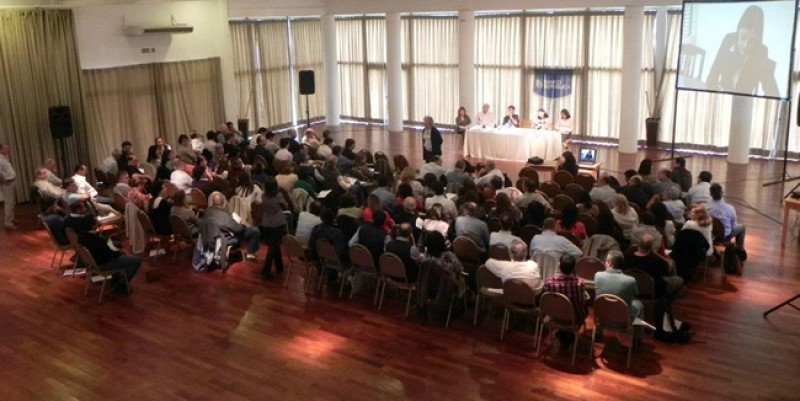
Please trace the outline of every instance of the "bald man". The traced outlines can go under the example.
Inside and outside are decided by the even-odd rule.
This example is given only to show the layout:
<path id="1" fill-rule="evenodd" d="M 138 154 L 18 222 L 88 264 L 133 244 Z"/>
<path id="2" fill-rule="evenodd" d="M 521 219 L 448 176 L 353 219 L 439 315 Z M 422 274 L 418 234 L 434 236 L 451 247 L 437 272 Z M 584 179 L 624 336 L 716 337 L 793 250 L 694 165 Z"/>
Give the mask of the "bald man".
<path id="1" fill-rule="evenodd" d="M 225 209 L 225 196 L 218 192 L 214 192 L 211 197 L 211 205 L 205 212 L 203 217 L 200 222 L 201 227 L 206 227 L 211 226 L 226 234 L 232 235 L 234 237 L 229 239 L 229 245 L 235 245 L 242 241 L 247 243 L 247 253 L 246 258 L 249 260 L 255 260 L 255 255 L 259 249 L 260 233 L 257 227 L 248 227 L 239 223 L 233 218 L 232 214 Z"/>

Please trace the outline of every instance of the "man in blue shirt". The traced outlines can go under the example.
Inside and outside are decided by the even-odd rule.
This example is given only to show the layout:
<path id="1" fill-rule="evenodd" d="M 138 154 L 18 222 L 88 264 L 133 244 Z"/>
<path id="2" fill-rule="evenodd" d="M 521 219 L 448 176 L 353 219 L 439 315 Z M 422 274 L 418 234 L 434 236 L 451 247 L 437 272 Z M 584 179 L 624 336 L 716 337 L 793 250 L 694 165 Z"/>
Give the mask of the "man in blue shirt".
<path id="1" fill-rule="evenodd" d="M 709 190 L 712 200 L 707 206 L 708 211 L 711 216 L 721 221 L 724 227 L 724 231 L 726 239 L 735 238 L 736 245 L 744 249 L 744 239 L 746 231 L 745 226 L 737 223 L 737 216 L 736 211 L 733 206 L 722 200 L 723 190 L 720 184 L 715 183 L 710 186 Z"/>

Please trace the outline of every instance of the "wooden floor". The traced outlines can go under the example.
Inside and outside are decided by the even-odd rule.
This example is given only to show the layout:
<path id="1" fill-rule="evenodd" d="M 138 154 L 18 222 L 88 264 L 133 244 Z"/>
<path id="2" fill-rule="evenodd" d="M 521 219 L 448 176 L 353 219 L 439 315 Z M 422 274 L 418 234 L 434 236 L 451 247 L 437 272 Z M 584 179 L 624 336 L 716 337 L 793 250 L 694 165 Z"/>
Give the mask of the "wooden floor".
<path id="1" fill-rule="evenodd" d="M 186 254 L 174 264 L 171 257 L 146 262 L 133 284 L 135 293 L 127 297 L 110 296 L 101 304 L 83 296 L 83 280 L 61 277 L 49 268 L 51 253 L 46 233 L 35 225 L 31 206 L 20 206 L 20 231 L 0 235 L 0 400 L 480 400 L 800 400 L 800 312 L 786 307 L 763 320 L 761 312 L 800 291 L 800 257 L 796 236 L 784 247 L 779 246 L 780 225 L 771 219 L 780 217 L 781 186 L 762 188 L 761 184 L 780 175 L 780 163 L 755 160 L 746 167 L 728 165 L 723 158 L 695 157 L 688 162 L 691 171 L 711 170 L 717 182 L 725 183 L 730 201 L 736 204 L 741 219 L 748 227 L 747 247 L 750 257 L 743 277 L 724 279 L 714 269 L 710 288 L 691 287 L 675 306 L 677 317 L 693 324 L 696 331 L 692 345 L 672 345 L 646 340 L 642 350 L 634 353 L 631 370 L 624 370 L 625 348 L 612 337 L 600 358 L 590 362 L 586 337 L 582 337 L 577 367 L 569 368 L 569 354 L 555 350 L 536 360 L 530 333 L 513 332 L 501 343 L 498 338 L 499 317 L 477 328 L 464 318 L 456 320 L 448 329 L 403 318 L 403 301 L 389 299 L 382 313 L 373 308 L 370 295 L 364 294 L 352 300 L 340 300 L 330 294 L 304 296 L 301 276 L 295 274 L 286 290 L 281 281 L 263 282 L 259 277 L 259 264 L 238 264 L 226 275 L 192 273 Z M 418 133 L 390 134 L 381 129 L 349 126 L 338 136 L 356 138 L 359 148 L 405 153 L 413 162 L 420 159 L 421 139 Z M 612 148 L 602 148 L 600 157 L 612 171 L 634 166 L 646 153 L 623 157 Z M 447 166 L 460 156 L 461 138 L 446 134 L 444 147 Z M 515 175 L 520 163 L 500 163 Z M 791 173 L 800 174 L 800 166 L 792 164 Z"/>

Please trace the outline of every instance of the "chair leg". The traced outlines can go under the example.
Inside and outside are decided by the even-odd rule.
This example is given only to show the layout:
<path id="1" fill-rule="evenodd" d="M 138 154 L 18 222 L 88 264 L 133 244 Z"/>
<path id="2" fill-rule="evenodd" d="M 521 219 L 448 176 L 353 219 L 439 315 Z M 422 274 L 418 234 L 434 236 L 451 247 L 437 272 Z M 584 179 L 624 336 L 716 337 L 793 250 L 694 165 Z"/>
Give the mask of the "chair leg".
<path id="1" fill-rule="evenodd" d="M 408 295 L 407 302 L 405 310 L 405 317 L 408 318 L 409 313 L 410 309 L 412 296 L 413 292 L 413 288 L 408 290 Z M 452 308 L 452 301 L 451 299 L 450 308 Z M 449 322 L 449 311 L 448 313 L 448 324 Z"/>
<path id="2" fill-rule="evenodd" d="M 66 250 L 62 249 L 61 251 L 61 255 L 59 259 L 59 263 L 58 265 L 59 269 L 63 264 L 63 260 L 65 256 Z"/>
<path id="3" fill-rule="evenodd" d="M 479 293 L 476 297 L 474 316 L 473 322 L 473 326 L 476 326 L 477 324 L 477 320 L 479 312 L 480 304 L 480 295 Z"/>
<path id="4" fill-rule="evenodd" d="M 284 285 L 285 288 L 288 288 L 289 280 L 294 262 L 292 259 L 290 257 L 286 272 L 286 275 Z"/>
<path id="5" fill-rule="evenodd" d="M 540 317 L 537 313 L 536 320 L 536 321 L 534 329 L 534 347 L 535 351 L 537 349 L 538 339 L 539 333 L 538 332 L 540 321 Z M 538 349 L 536 352 L 537 352 L 538 355 Z"/>
<path id="6" fill-rule="evenodd" d="M 353 280 L 351 284 L 351 289 L 349 298 L 352 299 L 356 290 L 359 285 L 361 278 L 362 275 L 358 272 L 356 272 L 353 277 Z"/>
<path id="7" fill-rule="evenodd" d="M 89 289 L 91 280 L 91 275 L 89 274 L 87 274 L 85 282 L 85 287 L 84 296 L 85 298 L 88 294 Z"/>
<path id="8" fill-rule="evenodd" d="M 321 292 L 323 283 L 325 279 L 326 271 L 327 270 L 324 266 L 324 265 L 320 268 L 322 269 L 320 273 L 319 281 L 317 287 L 317 291 L 320 292 Z"/>
<path id="9" fill-rule="evenodd" d="M 107 280 L 104 279 L 102 283 L 98 301 L 99 304 L 100 302 L 101 304 L 104 293 L 104 291 L 106 284 Z"/>
<path id="10" fill-rule="evenodd" d="M 59 251 L 59 250 L 57 247 L 54 251 L 53 256 L 51 262 L 50 269 L 54 269 L 53 268 L 55 264 L 55 260 L 57 255 Z"/>
<path id="11" fill-rule="evenodd" d="M 506 323 L 509 318 L 509 313 L 508 308 L 504 309 L 503 317 L 501 325 L 500 339 L 501 341 L 504 339 L 504 335 L 506 330 Z"/>
<path id="12" fill-rule="evenodd" d="M 631 330 L 630 331 L 630 341 L 629 345 L 628 350 L 626 365 L 626 370 L 629 370 L 630 368 L 631 355 L 634 343 L 636 342 L 636 338 L 637 334 L 635 329 Z"/>
<path id="13" fill-rule="evenodd" d="M 379 302 L 378 306 L 378 310 L 381 311 L 382 309 L 382 305 L 385 293 L 386 286 L 386 282 L 384 281 L 381 289 L 381 293 Z"/>
<path id="14" fill-rule="evenodd" d="M 572 359 L 571 366 L 573 366 L 574 368 L 576 357 L 577 351 L 578 339 L 579 333 L 576 331 L 574 334 L 574 338 L 572 354 Z"/>
<path id="15" fill-rule="evenodd" d="M 450 319 L 453 305 L 454 297 L 452 295 L 449 303 L 448 312 L 446 320 L 445 328 L 448 328 L 449 326 Z"/>
<path id="16" fill-rule="evenodd" d="M 591 341 L 589 349 L 590 349 L 589 354 L 590 361 L 594 360 L 594 344 L 596 336 L 597 330 L 597 326 L 595 323 L 595 327 L 594 327 L 592 332 Z"/>
<path id="17" fill-rule="evenodd" d="M 342 298 L 342 295 L 344 287 L 347 282 L 347 278 L 349 277 L 347 273 L 343 272 L 342 276 L 342 280 L 341 282 L 339 291 L 338 296 L 340 298 Z M 352 282 L 351 285 L 352 287 Z"/>
<path id="18" fill-rule="evenodd" d="M 544 327 L 545 323 L 543 319 L 538 328 L 539 334 L 538 333 L 538 338 L 536 350 L 535 357 L 539 358 L 541 348 L 541 344 L 542 340 Z"/>
<path id="19" fill-rule="evenodd" d="M 382 281 L 380 278 L 377 278 L 377 282 L 376 287 L 373 304 L 373 306 L 376 306 L 378 302 L 378 298 Z"/>

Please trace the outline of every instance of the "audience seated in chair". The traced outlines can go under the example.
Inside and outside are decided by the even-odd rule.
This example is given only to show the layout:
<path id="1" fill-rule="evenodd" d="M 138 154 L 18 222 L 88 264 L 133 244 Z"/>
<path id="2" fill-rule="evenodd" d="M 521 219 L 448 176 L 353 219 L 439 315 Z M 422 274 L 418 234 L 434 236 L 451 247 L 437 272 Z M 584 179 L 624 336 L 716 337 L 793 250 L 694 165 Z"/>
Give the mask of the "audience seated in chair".
<path id="1" fill-rule="evenodd" d="M 586 302 L 588 299 L 588 294 L 585 290 L 585 285 L 583 280 L 575 275 L 575 269 L 576 261 L 574 257 L 570 255 L 562 255 L 559 260 L 559 272 L 554 276 L 546 280 L 543 289 L 544 292 L 554 292 L 563 294 L 571 301 L 575 314 L 576 322 L 583 322 L 588 314 L 586 306 Z M 574 333 L 563 331 L 558 331 L 556 336 L 562 346 L 572 344 L 574 340 Z"/>
<path id="2" fill-rule="evenodd" d="M 552 218 L 548 218 L 543 221 L 542 233 L 533 237 L 530 248 L 532 258 L 543 252 L 553 255 L 558 259 L 566 255 L 570 256 L 574 259 L 580 258 L 582 254 L 582 250 L 565 237 L 556 234 L 556 221 Z"/>

